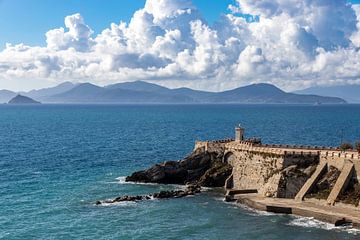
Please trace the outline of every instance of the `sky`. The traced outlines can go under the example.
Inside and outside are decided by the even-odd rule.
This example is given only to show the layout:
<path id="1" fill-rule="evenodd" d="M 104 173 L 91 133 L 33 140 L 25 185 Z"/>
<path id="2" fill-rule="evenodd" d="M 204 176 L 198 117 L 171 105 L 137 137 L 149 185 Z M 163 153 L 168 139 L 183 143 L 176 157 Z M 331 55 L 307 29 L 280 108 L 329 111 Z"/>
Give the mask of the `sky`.
<path id="1" fill-rule="evenodd" d="M 46 0 L 29 1 L 25 0 L 0 0 L 0 89 L 23 90 L 53 86 L 64 81 L 89 82 L 100 85 L 104 85 L 127 81 L 144 80 L 171 87 L 188 87 L 205 90 L 218 91 L 260 82 L 272 83 L 288 91 L 314 86 L 360 84 L 360 0 L 347 1 L 343 0 L 263 0 L 259 1 L 245 0 L 88 0 L 64 0 L 60 1 Z"/>
<path id="2" fill-rule="evenodd" d="M 78 0 L 63 0 L 59 1 L 47 0 L 38 0 L 34 1 L 24 0 L 0 0 L 0 26 L 1 32 L 0 49 L 5 48 L 5 43 L 25 43 L 29 45 L 38 45 L 45 46 L 46 42 L 45 33 L 50 29 L 56 28 L 64 25 L 64 18 L 69 15 L 76 13 L 80 13 L 85 18 L 88 25 L 93 29 L 95 33 L 99 33 L 113 22 L 118 23 L 122 20 L 128 22 L 135 11 L 142 8 L 145 4 L 145 0 L 106 0 L 105 2 L 100 0 L 88 0 L 84 1 Z M 193 2 L 199 9 L 204 18 L 211 24 L 218 19 L 221 14 L 228 13 L 228 4 L 234 4 L 234 0 L 194 0 Z M 16 31 L 13 30 L 16 25 Z"/>

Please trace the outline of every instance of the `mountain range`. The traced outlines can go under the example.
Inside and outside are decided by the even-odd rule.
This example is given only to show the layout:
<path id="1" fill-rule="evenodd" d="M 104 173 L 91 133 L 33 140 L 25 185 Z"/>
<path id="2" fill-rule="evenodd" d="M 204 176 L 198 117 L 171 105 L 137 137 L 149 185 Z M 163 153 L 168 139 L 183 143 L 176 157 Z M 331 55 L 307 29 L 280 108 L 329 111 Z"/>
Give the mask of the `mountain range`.
<path id="1" fill-rule="evenodd" d="M 37 90 L 33 90 L 29 92 L 20 92 L 21 95 L 26 96 L 43 103 L 78 103 L 82 104 L 93 103 L 172 103 L 189 103 L 230 103 L 253 104 L 341 104 L 347 102 L 341 98 L 335 97 L 326 97 L 315 95 L 309 95 L 285 92 L 273 85 L 264 83 L 251 85 L 221 92 L 210 92 L 194 90 L 189 88 L 183 88 L 171 89 L 147 82 L 139 81 L 133 82 L 120 83 L 101 87 L 88 83 L 74 84 L 70 82 L 66 82 L 54 87 Z M 3 89 L 0 93 L 0 102 L 6 102 L 18 94 Z"/>
<path id="2" fill-rule="evenodd" d="M 350 103 L 360 103 L 360 85 L 342 85 L 344 86 L 339 86 L 319 87 L 314 87 L 294 92 L 294 93 L 301 94 L 312 94 L 324 96 L 329 96 L 338 97 L 343 99 Z"/>

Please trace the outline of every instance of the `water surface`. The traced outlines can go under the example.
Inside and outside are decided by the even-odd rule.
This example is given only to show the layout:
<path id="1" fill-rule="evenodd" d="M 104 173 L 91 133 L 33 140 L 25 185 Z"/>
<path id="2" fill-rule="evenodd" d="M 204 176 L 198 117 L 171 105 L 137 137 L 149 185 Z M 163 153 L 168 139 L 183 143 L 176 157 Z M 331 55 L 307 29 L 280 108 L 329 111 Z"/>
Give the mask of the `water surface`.
<path id="1" fill-rule="evenodd" d="M 146 194 L 178 186 L 124 184 L 120 177 L 162 161 L 179 159 L 191 152 L 195 140 L 219 139 L 233 137 L 235 124 L 242 123 L 246 128 L 246 135 L 260 137 L 267 143 L 276 143 L 337 146 L 342 140 L 354 141 L 360 138 L 360 105 L 332 106 L 189 105 L 151 105 L 147 106 L 133 105 L 64 105 L 12 106 L 2 105 L 0 109 L 0 203 L 0 239 L 290 239 L 358 239 L 360 235 L 356 232 L 330 228 L 330 225 L 307 219 L 281 215 L 266 214 L 223 202 L 221 192 L 211 191 L 195 197 L 160 201 L 156 200 L 138 203 L 127 203 L 109 206 L 94 206 L 94 201 L 129 194 Z"/>

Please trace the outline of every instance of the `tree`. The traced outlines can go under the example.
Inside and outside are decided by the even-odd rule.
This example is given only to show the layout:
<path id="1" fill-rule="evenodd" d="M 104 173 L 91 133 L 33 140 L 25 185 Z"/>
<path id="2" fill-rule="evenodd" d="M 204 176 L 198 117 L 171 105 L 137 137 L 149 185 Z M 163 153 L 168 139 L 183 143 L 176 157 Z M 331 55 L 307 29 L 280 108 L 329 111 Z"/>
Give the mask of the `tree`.
<path id="1" fill-rule="evenodd" d="M 339 150 L 345 151 L 349 150 L 353 150 L 354 148 L 352 144 L 347 142 L 345 142 L 341 144 L 339 148 L 341 149 Z"/>
<path id="2" fill-rule="evenodd" d="M 359 141 L 355 143 L 355 148 L 360 154 L 360 139 Z"/>

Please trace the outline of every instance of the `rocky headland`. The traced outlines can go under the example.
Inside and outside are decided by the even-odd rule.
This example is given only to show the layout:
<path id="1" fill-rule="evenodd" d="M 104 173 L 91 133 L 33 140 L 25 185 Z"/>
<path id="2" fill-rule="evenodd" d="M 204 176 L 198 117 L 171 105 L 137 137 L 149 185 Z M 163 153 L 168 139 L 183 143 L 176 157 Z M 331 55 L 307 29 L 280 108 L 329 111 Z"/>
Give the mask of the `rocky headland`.
<path id="1" fill-rule="evenodd" d="M 136 172 L 126 178 L 126 182 L 156 183 L 165 184 L 196 185 L 204 187 L 223 187 L 227 178 L 231 175 L 232 169 L 231 165 L 222 162 L 223 155 L 217 153 L 205 151 L 194 151 L 191 155 L 179 161 L 169 161 L 155 165 L 146 170 Z"/>
<path id="2" fill-rule="evenodd" d="M 127 196 L 121 196 L 111 200 L 97 201 L 96 205 L 122 202 L 129 201 L 141 201 L 153 199 L 160 199 L 179 198 L 197 194 L 201 192 L 201 187 L 224 187 L 226 179 L 231 175 L 232 171 L 231 165 L 227 163 L 223 163 L 223 155 L 220 153 L 197 150 L 190 154 L 190 155 L 179 161 L 169 161 L 159 164 L 157 164 L 145 170 L 135 172 L 126 178 L 126 182 L 149 183 L 186 185 L 186 190 L 176 190 L 164 191 L 147 195 Z"/>

